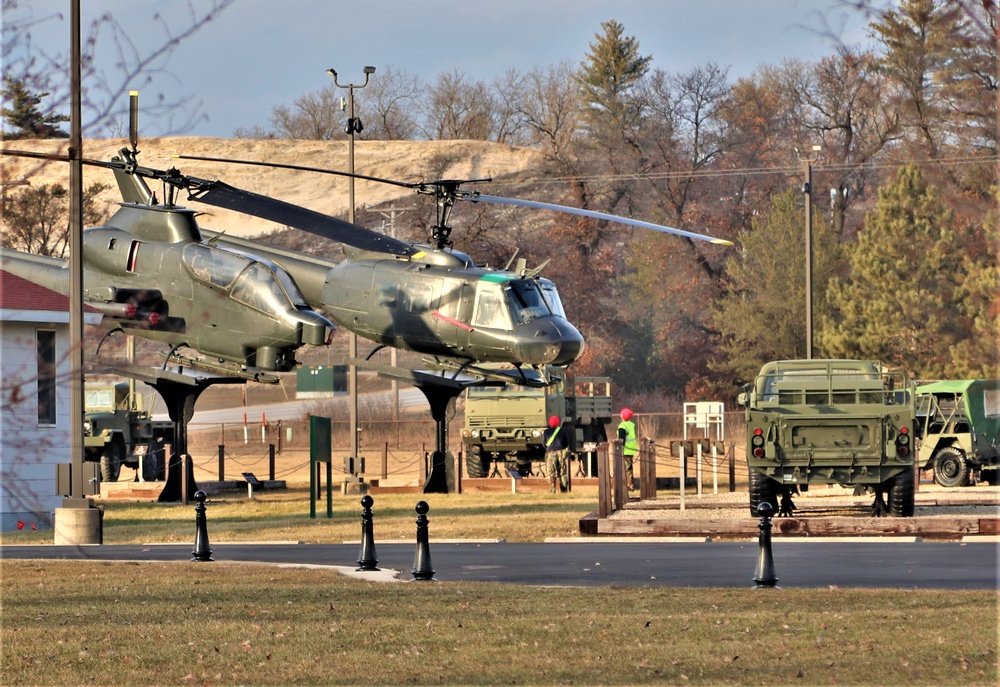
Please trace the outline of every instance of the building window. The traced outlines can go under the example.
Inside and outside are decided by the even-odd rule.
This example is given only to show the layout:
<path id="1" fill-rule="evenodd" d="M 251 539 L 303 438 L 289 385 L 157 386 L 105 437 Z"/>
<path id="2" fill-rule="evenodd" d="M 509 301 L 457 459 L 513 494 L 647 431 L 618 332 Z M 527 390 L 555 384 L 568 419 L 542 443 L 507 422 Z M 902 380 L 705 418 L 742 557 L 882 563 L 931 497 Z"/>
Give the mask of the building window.
<path id="1" fill-rule="evenodd" d="M 37 393 L 38 425 L 57 425 L 56 405 L 56 332 L 49 330 L 37 330 L 36 334 L 37 356 Z"/>

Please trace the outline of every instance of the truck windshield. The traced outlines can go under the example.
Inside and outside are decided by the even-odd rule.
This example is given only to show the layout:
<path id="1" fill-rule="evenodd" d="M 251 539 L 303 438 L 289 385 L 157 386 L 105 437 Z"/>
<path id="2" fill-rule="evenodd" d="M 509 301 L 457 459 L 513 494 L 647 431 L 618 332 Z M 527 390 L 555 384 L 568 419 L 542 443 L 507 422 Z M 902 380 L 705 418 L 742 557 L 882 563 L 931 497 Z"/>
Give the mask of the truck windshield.
<path id="1" fill-rule="evenodd" d="M 504 398 L 527 397 L 544 397 L 547 389 L 543 388 L 524 387 L 512 384 L 508 384 L 503 386 L 470 386 L 468 389 L 468 398 Z"/>

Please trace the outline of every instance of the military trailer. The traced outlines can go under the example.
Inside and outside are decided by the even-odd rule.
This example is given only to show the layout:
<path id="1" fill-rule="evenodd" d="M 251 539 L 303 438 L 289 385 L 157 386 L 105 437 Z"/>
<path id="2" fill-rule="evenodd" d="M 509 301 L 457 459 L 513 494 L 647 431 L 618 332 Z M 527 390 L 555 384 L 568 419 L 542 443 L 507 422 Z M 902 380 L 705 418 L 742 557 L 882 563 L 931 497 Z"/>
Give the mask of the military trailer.
<path id="1" fill-rule="evenodd" d="M 142 407 L 142 396 L 130 393 L 129 382 L 106 383 L 87 382 L 85 386 L 84 461 L 100 463 L 102 481 L 117 481 L 122 466 L 137 469 L 141 467 L 143 481 L 163 480 L 165 472 L 164 444 L 173 441 L 174 425 L 173 421 L 155 421 Z"/>
<path id="2" fill-rule="evenodd" d="M 468 477 L 479 478 L 494 475 L 506 476 L 500 467 L 513 476 L 528 476 L 535 473 L 531 463 L 540 462 L 544 464 L 545 450 L 542 439 L 548 418 L 554 415 L 562 420 L 564 430 L 569 429 L 569 456 L 571 461 L 576 461 L 584 474 L 596 476 L 596 448 L 598 443 L 607 441 L 607 424 L 611 422 L 613 413 L 609 377 L 576 377 L 571 384 L 562 373 L 549 370 L 558 382 L 545 388 L 535 388 L 511 384 L 501 386 L 469 387 L 465 403 L 465 423 L 462 433 Z"/>
<path id="3" fill-rule="evenodd" d="M 918 465 L 924 470 L 933 470 L 934 481 L 943 486 L 950 487 L 964 486 L 982 481 L 997 486 L 1000 463 L 1000 380 L 989 380 L 948 380 L 921 385 L 916 388 L 917 423 L 914 430 L 918 441 Z"/>
<path id="4" fill-rule="evenodd" d="M 768 501 L 782 515 L 791 515 L 794 508 L 791 497 L 793 491 L 804 492 L 814 484 L 837 484 L 855 488 L 855 492 L 874 491 L 873 515 L 912 516 L 914 511 L 914 452 L 912 442 L 915 412 L 913 390 L 905 373 L 888 371 L 878 362 L 855 360 L 790 360 L 765 363 L 752 385 L 739 395 L 739 404 L 745 408 L 750 511 L 757 516 L 757 505 Z"/>

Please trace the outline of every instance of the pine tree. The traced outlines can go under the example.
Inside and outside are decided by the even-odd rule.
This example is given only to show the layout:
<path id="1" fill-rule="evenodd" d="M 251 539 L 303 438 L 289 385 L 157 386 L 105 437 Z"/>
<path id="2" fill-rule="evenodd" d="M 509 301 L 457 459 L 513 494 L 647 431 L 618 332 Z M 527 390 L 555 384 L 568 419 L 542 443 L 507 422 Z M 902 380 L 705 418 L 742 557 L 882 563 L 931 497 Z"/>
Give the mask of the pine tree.
<path id="1" fill-rule="evenodd" d="M 796 191 L 788 191 L 772 198 L 769 216 L 753 221 L 753 228 L 740 236 L 741 252 L 727 260 L 727 295 L 722 299 L 716 312 L 715 323 L 723 337 L 723 350 L 727 357 L 725 362 L 712 365 L 720 370 L 732 372 L 739 380 L 750 380 L 767 360 L 803 358 L 806 352 L 805 281 L 805 232 L 801 199 Z M 840 264 L 840 251 L 834 230 L 821 211 L 814 208 L 813 235 L 813 309 L 823 309 L 826 284 Z"/>
<path id="2" fill-rule="evenodd" d="M 593 126 L 605 124 L 625 129 L 631 127 L 637 114 L 637 107 L 632 92 L 648 71 L 652 56 L 640 56 L 638 40 L 633 36 L 624 36 L 624 26 L 614 20 L 602 23 L 604 33 L 595 35 L 596 41 L 590 44 L 590 50 L 581 65 L 579 77 L 582 99 L 587 109 L 587 116 Z"/>
<path id="3" fill-rule="evenodd" d="M 964 246 L 953 227 L 954 215 L 942 202 L 935 188 L 927 185 L 917 167 L 909 166 L 900 170 L 894 183 L 880 189 L 878 202 L 867 218 L 856 245 L 849 248 L 850 277 L 832 280 L 828 293 L 831 314 L 825 319 L 821 343 L 833 357 L 876 359 L 907 370 L 917 379 L 937 379 L 955 375 L 958 371 L 953 363 L 952 351 L 970 336 L 967 317 L 962 314 Z"/>
<path id="4" fill-rule="evenodd" d="M 68 116 L 55 113 L 46 114 L 39 110 L 40 103 L 47 93 L 36 94 L 31 92 L 23 81 L 6 74 L 3 80 L 3 98 L 4 106 L 0 111 L 3 118 L 13 128 L 13 132 L 5 132 L 4 137 L 12 140 L 46 138 L 68 138 L 68 134 L 57 127 L 58 123 L 70 121 Z"/>

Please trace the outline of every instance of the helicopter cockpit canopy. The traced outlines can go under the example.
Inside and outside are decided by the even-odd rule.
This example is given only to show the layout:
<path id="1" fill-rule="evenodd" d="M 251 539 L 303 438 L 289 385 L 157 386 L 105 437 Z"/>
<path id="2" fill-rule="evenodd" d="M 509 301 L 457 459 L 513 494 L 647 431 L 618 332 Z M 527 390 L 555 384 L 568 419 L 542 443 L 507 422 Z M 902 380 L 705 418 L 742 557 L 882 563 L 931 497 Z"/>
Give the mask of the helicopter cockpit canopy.
<path id="1" fill-rule="evenodd" d="M 289 274 L 269 261 L 259 260 L 227 250 L 223 250 L 203 244 L 192 243 L 185 247 L 182 256 L 183 263 L 195 279 L 222 291 L 229 291 L 231 298 L 273 315 L 282 315 L 292 309 L 302 309 L 309 308 Z"/>
<path id="2" fill-rule="evenodd" d="M 472 325 L 477 327 L 510 330 L 517 326 L 528 323 L 540 317 L 553 316 L 565 318 L 565 313 L 555 285 L 547 279 L 512 279 L 501 282 L 486 280 L 480 281 L 478 286 L 476 307 Z"/>

